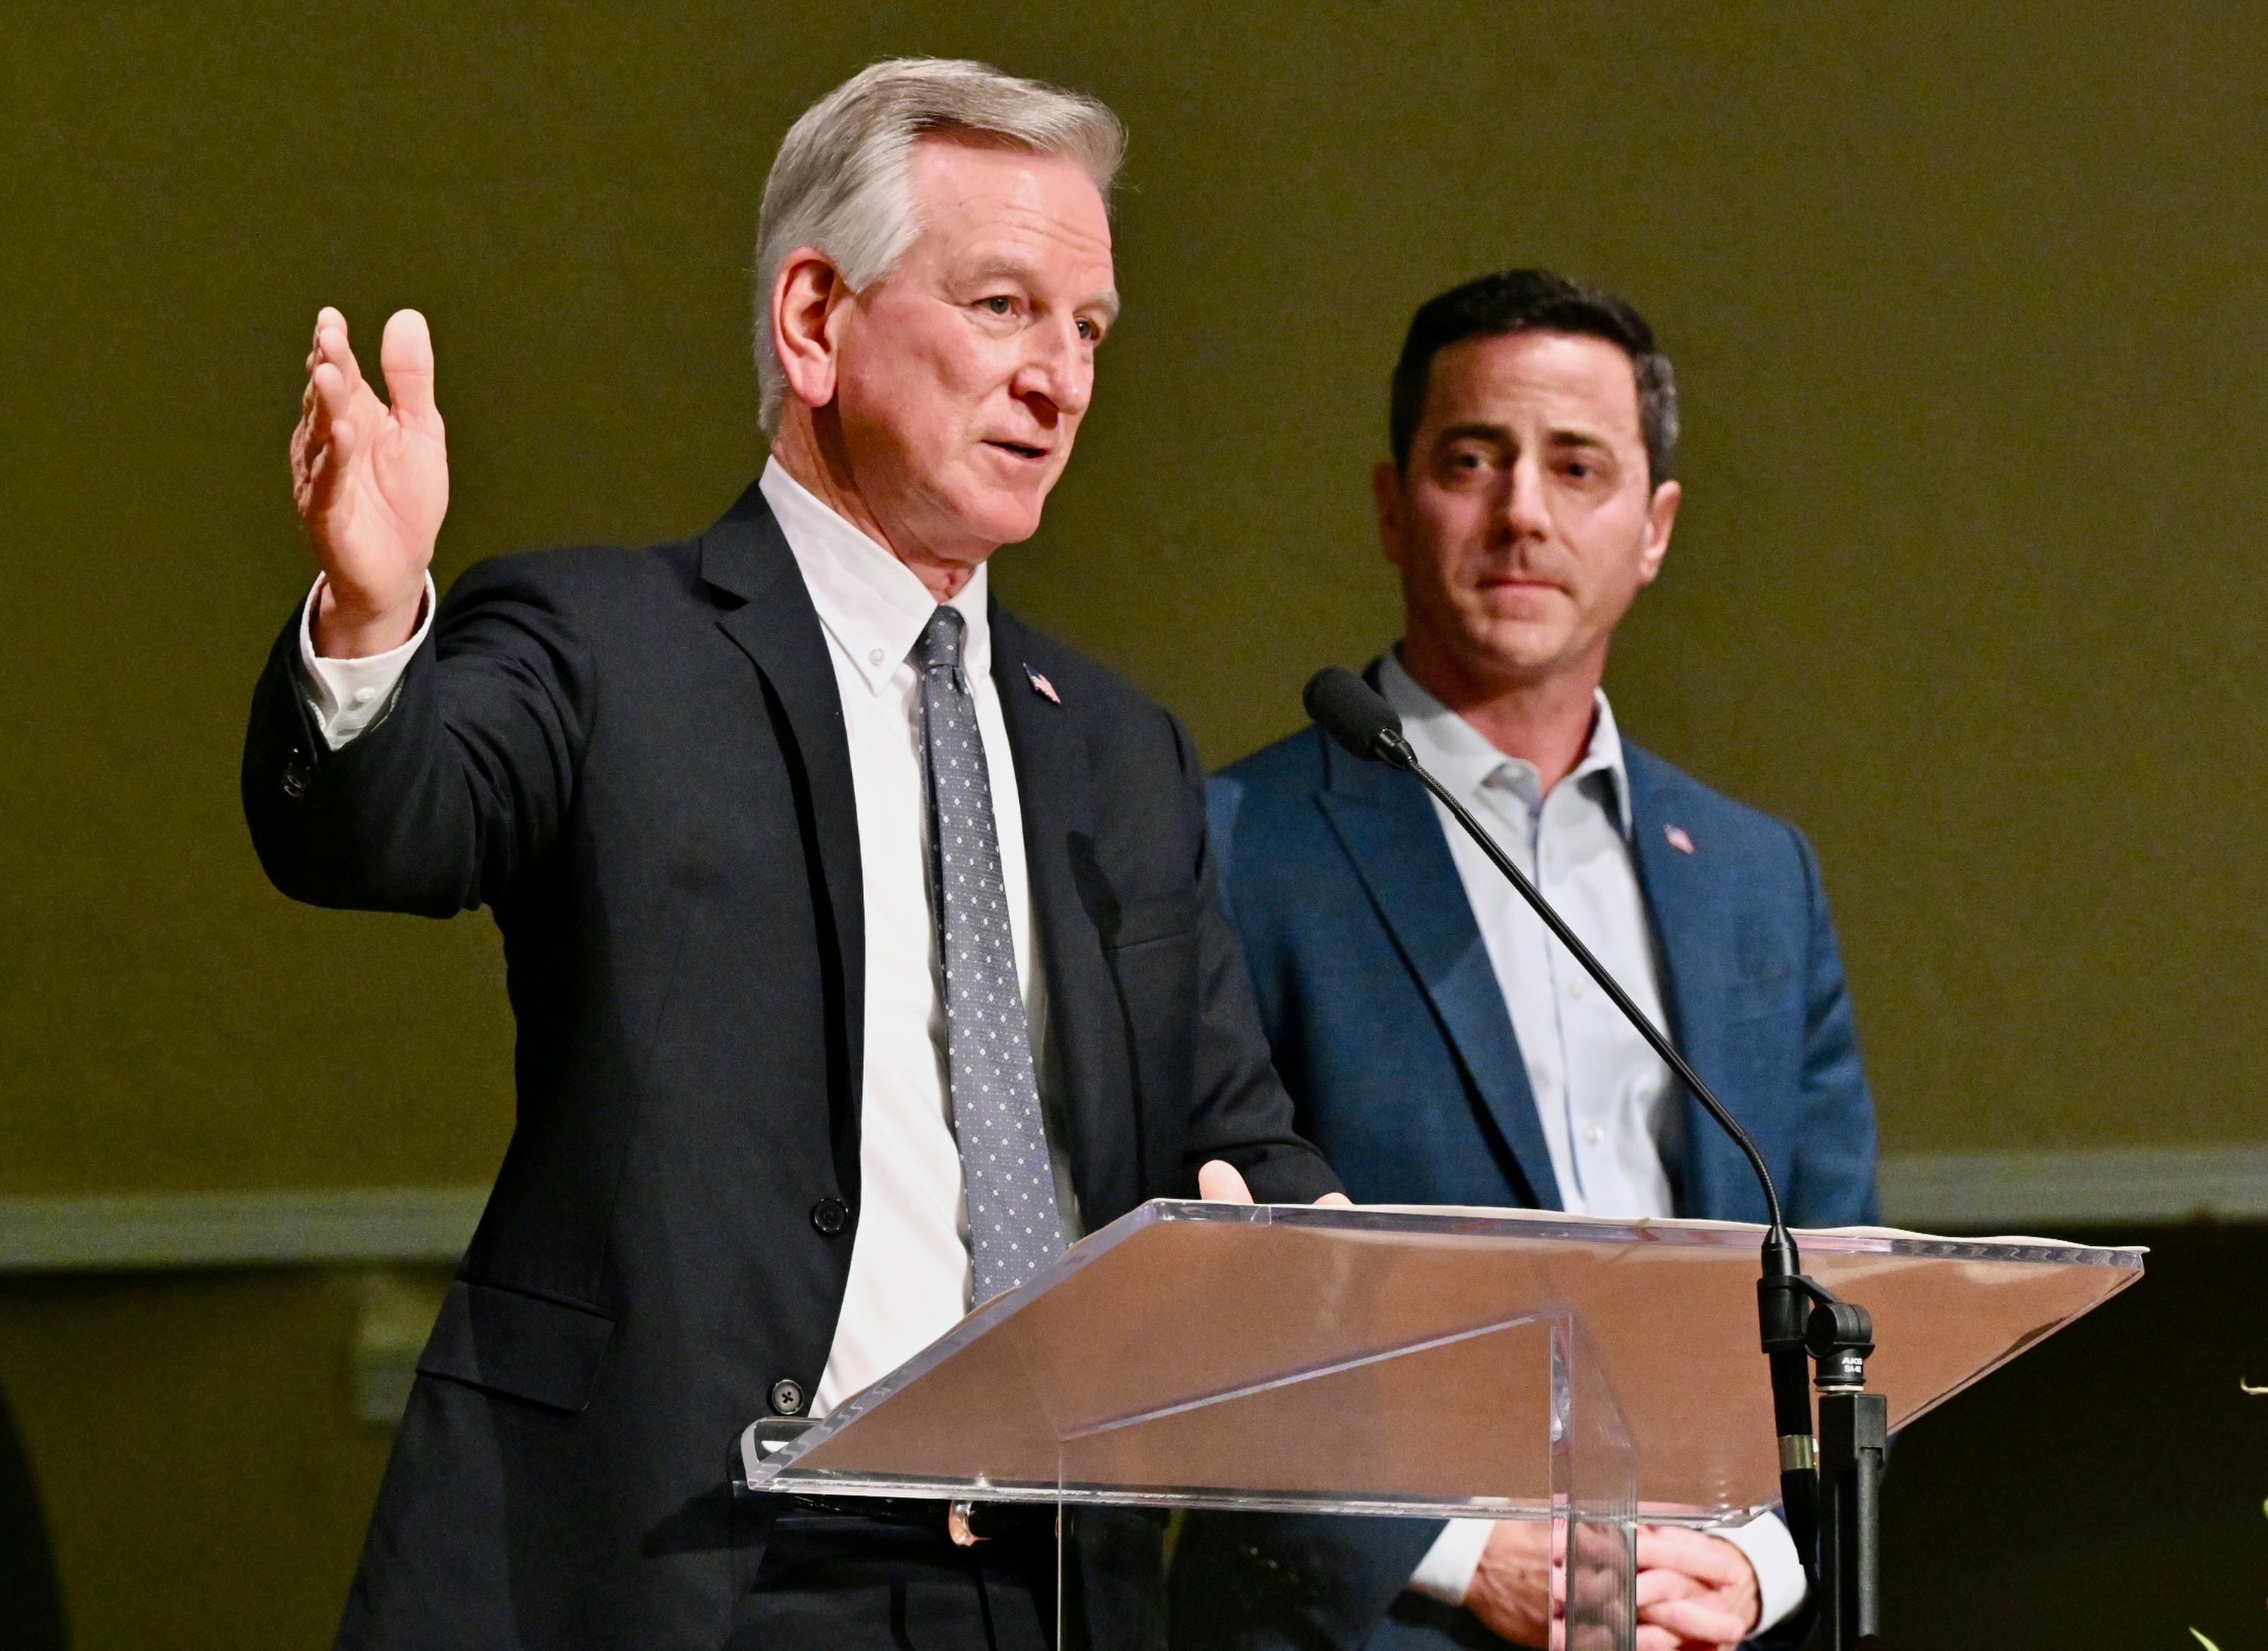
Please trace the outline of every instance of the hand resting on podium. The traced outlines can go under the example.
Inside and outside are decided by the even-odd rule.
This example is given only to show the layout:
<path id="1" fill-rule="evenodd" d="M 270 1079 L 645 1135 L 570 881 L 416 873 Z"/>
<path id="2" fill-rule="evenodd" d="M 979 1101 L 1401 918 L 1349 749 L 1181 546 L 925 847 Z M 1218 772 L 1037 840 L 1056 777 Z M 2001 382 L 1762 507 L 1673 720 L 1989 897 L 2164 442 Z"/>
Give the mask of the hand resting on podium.
<path id="1" fill-rule="evenodd" d="M 1690 1647 L 1734 1647 L 1745 1639 L 1758 1620 L 1762 1605 L 1756 1568 L 1743 1550 L 1724 1537 L 1684 1527 L 1640 1527 L 1637 1541 L 1638 1651 L 1689 1651 Z"/>
<path id="2" fill-rule="evenodd" d="M 1760 1617 L 1760 1593 L 1755 1567 L 1742 1549 L 1720 1537 L 1682 1527 L 1640 1527 L 1637 1541 L 1638 1651 L 1691 1651 L 1738 1646 Z M 1565 1544 L 1551 1524 L 1539 1522 L 1504 1521 L 1494 1526 L 1463 1603 L 1491 1630 L 1513 1645 L 1558 1649 L 1564 1644 Z M 1198 1176 L 1200 1197 L 1213 1202 L 1252 1203 L 1252 1195 L 1238 1170 L 1217 1159 L 1203 1165 Z M 1329 1193 L 1317 1205 L 1352 1207 L 1344 1193 Z"/>
<path id="3" fill-rule="evenodd" d="M 1679 1527 L 1640 1527 L 1637 1540 L 1637 1651 L 1728 1651 L 1745 1639 L 1760 1618 L 1761 1602 L 1756 1575 L 1749 1559 L 1736 1544 L 1708 1533 Z M 1494 1526 L 1462 1603 L 1490 1629 L 1513 1645 L 1564 1651 L 1566 1548 L 1563 1531 L 1548 1522 L 1506 1521 Z"/>
<path id="4" fill-rule="evenodd" d="M 1237 1204 L 1253 1204 L 1255 1200 L 1241 1172 L 1225 1161 L 1212 1160 L 1200 1167 L 1198 1176 L 1199 1197 L 1205 1201 Z M 1333 1191 L 1314 1200 L 1316 1206 L 1352 1207 L 1351 1199 L 1343 1192 Z"/>

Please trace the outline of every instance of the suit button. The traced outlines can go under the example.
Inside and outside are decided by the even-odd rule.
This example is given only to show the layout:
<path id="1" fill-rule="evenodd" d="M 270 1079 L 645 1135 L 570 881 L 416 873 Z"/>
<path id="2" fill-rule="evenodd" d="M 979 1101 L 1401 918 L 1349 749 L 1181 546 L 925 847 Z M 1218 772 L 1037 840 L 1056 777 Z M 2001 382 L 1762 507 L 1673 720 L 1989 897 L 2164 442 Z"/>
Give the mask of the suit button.
<path id="1" fill-rule="evenodd" d="M 821 1200 L 813 1206 L 810 1216 L 812 1224 L 817 1232 L 830 1239 L 838 1236 L 846 1230 L 850 1222 L 850 1210 L 846 1203 L 839 1198 L 830 1197 Z"/>
<path id="2" fill-rule="evenodd" d="M 804 1407 L 805 1397 L 800 1384 L 792 1379 L 784 1377 L 774 1382 L 770 1391 L 770 1403 L 777 1414 L 791 1416 L 800 1414 Z"/>
<path id="3" fill-rule="evenodd" d="M 308 778 L 305 770 L 296 763 L 286 763 L 283 770 L 280 783 L 283 792 L 289 798 L 295 800 L 303 797 L 307 790 Z"/>

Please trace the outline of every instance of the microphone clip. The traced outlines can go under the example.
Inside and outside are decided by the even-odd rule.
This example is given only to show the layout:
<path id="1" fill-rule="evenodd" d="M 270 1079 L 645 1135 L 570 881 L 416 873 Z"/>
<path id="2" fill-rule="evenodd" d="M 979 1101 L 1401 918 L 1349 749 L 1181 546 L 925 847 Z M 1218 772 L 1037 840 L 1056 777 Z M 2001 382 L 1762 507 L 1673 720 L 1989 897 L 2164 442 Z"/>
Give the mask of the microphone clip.
<path id="1" fill-rule="evenodd" d="M 1793 1267 L 1793 1239 L 1783 1248 L 1766 1242 L 1765 1277 L 1758 1281 L 1759 1319 L 1771 1366 L 1785 1514 L 1812 1584 L 1816 1616 L 1804 1651 L 1871 1651 L 1880 1646 L 1880 1487 L 1888 1444 L 1887 1397 L 1866 1388 L 1866 1363 L 1875 1349 L 1871 1316 L 1860 1306 L 1843 1300 Z M 1815 1419 L 1811 1388 L 1817 1393 Z"/>

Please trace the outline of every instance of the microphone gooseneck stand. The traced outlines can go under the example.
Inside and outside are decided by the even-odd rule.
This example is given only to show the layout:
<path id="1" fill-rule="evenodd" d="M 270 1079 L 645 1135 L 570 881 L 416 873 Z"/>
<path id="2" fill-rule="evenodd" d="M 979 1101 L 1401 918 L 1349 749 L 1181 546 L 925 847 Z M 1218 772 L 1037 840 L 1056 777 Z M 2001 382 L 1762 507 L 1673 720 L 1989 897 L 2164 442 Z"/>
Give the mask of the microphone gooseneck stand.
<path id="1" fill-rule="evenodd" d="M 1302 699 L 1313 721 L 1352 755 L 1410 773 L 1438 800 L 1745 1156 L 1763 1192 L 1770 1217 L 1763 1247 L 1758 1301 L 1762 1347 L 1769 1361 L 1785 1518 L 1812 1586 L 1818 1617 L 1806 1646 L 1820 1651 L 1878 1651 L 1879 1628 L 1879 1488 L 1887 1438 L 1887 1399 L 1865 1389 L 1865 1361 L 1874 1350 L 1872 1323 L 1864 1308 L 1841 1301 L 1801 1272 L 1800 1255 L 1768 1168 L 1753 1139 L 1555 910 L 1460 802 L 1419 763 L 1391 706 L 1359 676 L 1334 666 L 1314 674 Z M 1811 1386 L 1819 1392 L 1815 1439 Z"/>

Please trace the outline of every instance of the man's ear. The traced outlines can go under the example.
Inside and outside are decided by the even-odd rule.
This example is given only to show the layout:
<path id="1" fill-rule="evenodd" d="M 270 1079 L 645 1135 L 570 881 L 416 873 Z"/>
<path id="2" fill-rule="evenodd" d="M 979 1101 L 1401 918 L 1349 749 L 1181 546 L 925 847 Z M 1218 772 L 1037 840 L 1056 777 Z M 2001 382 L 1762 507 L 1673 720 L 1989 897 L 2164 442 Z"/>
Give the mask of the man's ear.
<path id="1" fill-rule="evenodd" d="M 784 261 L 773 284 L 770 317 L 773 347 L 792 394 L 812 409 L 822 408 L 833 401 L 836 387 L 839 318 L 851 291 L 830 261 L 814 247 L 799 247 Z"/>
<path id="2" fill-rule="evenodd" d="M 1658 575 L 1668 551 L 1682 494 L 1681 483 L 1670 479 L 1655 488 L 1648 506 L 1646 535 L 1640 564 L 1640 584 L 1651 584 Z"/>
<path id="3" fill-rule="evenodd" d="M 1382 461 L 1374 467 L 1371 478 L 1381 544 L 1387 561 L 1399 567 L 1402 562 L 1403 478 L 1400 470 L 1392 461 Z"/>

